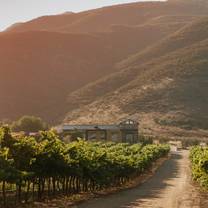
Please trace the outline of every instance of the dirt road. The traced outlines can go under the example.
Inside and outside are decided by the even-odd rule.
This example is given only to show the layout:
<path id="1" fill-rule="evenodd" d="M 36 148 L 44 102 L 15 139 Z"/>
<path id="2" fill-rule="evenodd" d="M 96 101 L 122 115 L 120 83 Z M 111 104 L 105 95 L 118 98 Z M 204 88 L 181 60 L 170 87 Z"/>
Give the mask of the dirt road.
<path id="1" fill-rule="evenodd" d="M 159 168 L 154 176 L 144 183 L 135 188 L 117 193 L 112 195 L 101 198 L 89 200 L 89 201 L 84 203 L 77 206 L 77 208 L 195 208 L 202 207 L 198 193 L 198 191 L 192 186 L 190 181 L 191 179 L 189 167 L 188 152 L 186 151 L 181 151 L 183 152 L 173 153 L 170 159 L 168 160 Z"/>

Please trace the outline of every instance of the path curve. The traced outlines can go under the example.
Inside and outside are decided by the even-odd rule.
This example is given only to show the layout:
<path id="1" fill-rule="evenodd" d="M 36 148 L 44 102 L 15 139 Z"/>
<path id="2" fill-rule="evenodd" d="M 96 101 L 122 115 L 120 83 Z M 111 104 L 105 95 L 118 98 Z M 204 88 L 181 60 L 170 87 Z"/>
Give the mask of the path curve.
<path id="1" fill-rule="evenodd" d="M 75 207 L 79 208 L 200 208 L 200 199 L 196 190 L 191 184 L 191 179 L 189 167 L 188 151 L 182 151 L 173 153 L 170 159 L 165 162 L 157 171 L 154 176 L 144 183 L 135 188 L 127 190 L 101 198 L 93 199 L 79 205 Z"/>

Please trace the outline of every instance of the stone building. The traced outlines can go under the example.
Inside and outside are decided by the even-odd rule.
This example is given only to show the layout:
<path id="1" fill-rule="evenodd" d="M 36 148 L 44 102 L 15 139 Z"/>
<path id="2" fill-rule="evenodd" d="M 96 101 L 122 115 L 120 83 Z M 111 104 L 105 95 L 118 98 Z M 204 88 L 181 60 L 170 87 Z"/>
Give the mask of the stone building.
<path id="1" fill-rule="evenodd" d="M 94 124 L 86 125 L 77 125 L 63 124 L 63 125 L 59 127 L 59 132 L 65 135 L 71 136 L 76 135 L 81 138 L 91 141 L 107 141 L 118 142 L 133 143 L 137 143 L 139 139 L 139 133 L 138 126 L 139 126 L 138 122 L 128 119 L 118 124 L 104 125 L 92 125 Z"/>

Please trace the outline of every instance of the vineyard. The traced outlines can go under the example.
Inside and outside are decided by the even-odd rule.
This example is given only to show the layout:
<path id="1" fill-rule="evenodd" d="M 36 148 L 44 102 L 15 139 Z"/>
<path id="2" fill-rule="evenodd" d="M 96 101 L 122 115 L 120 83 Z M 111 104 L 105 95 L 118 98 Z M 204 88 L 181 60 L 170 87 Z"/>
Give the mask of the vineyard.
<path id="1" fill-rule="evenodd" d="M 169 145 L 148 145 L 136 144 L 132 145 L 126 144 L 104 143 L 88 142 L 81 140 L 67 144 L 61 141 L 58 135 L 50 131 L 44 132 L 37 138 L 22 136 L 13 136 L 7 127 L 0 128 L 0 195 L 0 206 L 13 206 L 15 204 L 24 202 L 25 203 L 54 197 L 58 195 L 69 195 L 84 192 L 92 192 L 103 189 L 124 184 L 128 181 L 133 179 L 141 174 L 152 165 L 153 162 L 162 157 L 167 155 L 169 151 Z"/>
<path id="2" fill-rule="evenodd" d="M 197 146 L 191 149 L 190 157 L 192 164 L 192 171 L 193 179 L 200 183 L 201 186 L 204 187 L 208 189 L 208 148 L 204 148 Z"/>

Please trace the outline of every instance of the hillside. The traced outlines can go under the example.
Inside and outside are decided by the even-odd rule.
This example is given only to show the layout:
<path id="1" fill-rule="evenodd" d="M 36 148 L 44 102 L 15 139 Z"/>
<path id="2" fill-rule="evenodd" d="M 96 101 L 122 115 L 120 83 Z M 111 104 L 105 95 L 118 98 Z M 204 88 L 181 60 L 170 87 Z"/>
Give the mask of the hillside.
<path id="1" fill-rule="evenodd" d="M 122 60 L 128 55 L 143 49 L 171 33 L 176 29 L 181 27 L 181 24 L 177 25 L 173 25 L 167 28 L 163 25 L 159 26 L 146 25 L 134 27 L 121 26 L 115 27 L 112 32 L 92 34 L 70 34 L 54 32 L 40 31 L 32 31 L 17 33 L 3 32 L 0 36 L 0 79 L 1 91 L 0 118 L 9 118 L 14 119 L 25 114 L 36 115 L 40 116 L 49 121 L 60 121 L 65 112 L 66 97 L 71 92 L 93 81 L 117 70 L 113 65 Z M 154 37 L 147 35 L 148 34 L 154 33 Z"/>
<path id="2" fill-rule="evenodd" d="M 83 123 L 87 122 L 108 123 L 116 122 L 126 117 L 131 117 L 140 121 L 143 128 L 149 133 L 153 131 L 157 133 L 159 132 L 172 133 L 172 135 L 184 135 L 183 129 L 194 131 L 198 129 L 202 129 L 206 130 L 208 127 L 207 117 L 208 113 L 207 108 L 208 103 L 207 94 L 208 87 L 206 78 L 208 74 L 206 69 L 208 62 L 208 34 L 208 17 L 203 19 L 192 23 L 161 41 L 161 42 L 153 46 L 141 53 L 134 55 L 133 62 L 127 61 L 128 65 L 122 65 L 123 69 L 120 71 L 104 78 L 70 95 L 68 99 L 69 103 L 73 103 L 72 99 L 75 103 L 78 98 L 78 103 L 83 104 L 80 108 L 70 112 L 67 117 L 66 121 Z M 105 88 L 103 86 L 112 86 Z"/>
<path id="3" fill-rule="evenodd" d="M 103 46 L 103 43 L 96 37 L 88 35 L 67 35 L 59 33 L 39 32 L 28 32 L 16 34 L 0 34 L 0 90 L 0 100 L 1 104 L 0 117 L 7 118 L 15 118 L 24 114 L 32 114 L 41 116 L 45 118 L 54 118 L 59 115 L 59 111 L 55 109 L 58 104 L 61 107 L 66 95 L 71 91 L 100 76 L 99 63 L 103 61 L 110 64 L 107 60 L 113 58 L 107 54 L 109 54 L 109 50 Z M 106 63 L 106 72 L 102 71 L 103 74 L 107 73 L 108 66 Z M 92 52 L 88 53 L 88 48 L 92 48 Z M 101 46 L 104 50 L 100 50 Z M 87 75 L 91 72 L 91 76 Z M 78 78 L 80 82 L 76 82 Z"/>
<path id="4" fill-rule="evenodd" d="M 191 71 L 190 66 L 199 70 L 206 66 L 206 40 L 208 36 L 207 24 L 208 6 L 202 1 L 172 0 L 167 2 L 142 2 L 112 6 L 78 13 L 69 12 L 59 15 L 41 17 L 24 23 L 17 23 L 0 34 L 0 120 L 7 119 L 12 120 L 26 114 L 39 116 L 51 123 L 55 124 L 61 122 L 68 113 L 66 121 L 75 122 L 114 122 L 125 117 L 133 116 L 141 121 L 141 125 L 145 124 L 144 129 L 150 125 L 160 127 L 182 127 L 182 129 L 206 129 L 207 125 L 205 121 L 204 106 L 207 102 L 199 98 L 197 102 L 191 100 L 200 93 L 206 93 L 206 80 L 201 82 L 198 78 L 203 76 Z M 176 84 L 171 89 L 164 87 L 170 83 Z M 187 75 L 182 76 L 184 71 L 193 77 L 189 79 Z M 195 85 L 188 85 L 189 81 Z M 169 108 L 174 105 L 176 109 Z M 199 56 L 202 52 L 204 56 Z"/>
<path id="5" fill-rule="evenodd" d="M 198 19 L 204 13 L 192 7 L 188 8 L 183 5 L 162 3 L 159 2 L 155 3 L 135 3 L 103 8 L 79 13 L 68 13 L 61 15 L 43 17 L 21 24 L 17 24 L 6 31 L 0 34 L 0 83 L 1 87 L 0 100 L 0 119 L 15 119 L 20 116 L 26 114 L 40 116 L 49 122 L 54 123 L 61 120 L 70 108 L 67 102 L 67 95 L 76 90 L 103 77 L 120 70 L 120 69 L 113 66 L 132 55 L 147 48 L 177 30 L 196 19 Z M 72 24 L 80 24 L 79 30 L 67 30 L 66 34 L 63 29 Z M 88 29 L 91 28 L 93 32 L 85 34 L 81 32 L 88 32 L 81 25 L 83 20 L 86 24 Z M 102 32 L 96 27 L 103 24 L 106 25 Z M 106 18 L 106 16 L 115 17 L 116 18 Z M 67 32 L 79 32 L 81 33 L 70 33 Z"/>
<path id="6" fill-rule="evenodd" d="M 193 22 L 165 38 L 157 43 L 153 45 L 148 47 L 140 52 L 133 55 L 124 60 L 116 65 L 119 70 L 115 73 L 105 77 L 95 82 L 90 84 L 83 88 L 71 94 L 68 99 L 69 103 L 73 103 L 73 102 L 82 104 L 86 104 L 94 100 L 96 94 L 100 96 L 121 87 L 133 79 L 137 76 L 143 74 L 143 70 L 140 69 L 139 66 L 150 61 L 158 58 L 172 52 L 177 51 L 177 50 L 188 46 L 203 40 L 208 37 L 208 27 L 207 29 L 208 22 L 208 18 L 203 18 Z M 79 102 L 75 101 L 79 98 Z"/>

